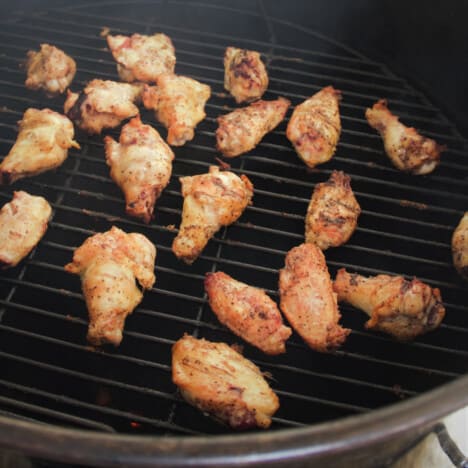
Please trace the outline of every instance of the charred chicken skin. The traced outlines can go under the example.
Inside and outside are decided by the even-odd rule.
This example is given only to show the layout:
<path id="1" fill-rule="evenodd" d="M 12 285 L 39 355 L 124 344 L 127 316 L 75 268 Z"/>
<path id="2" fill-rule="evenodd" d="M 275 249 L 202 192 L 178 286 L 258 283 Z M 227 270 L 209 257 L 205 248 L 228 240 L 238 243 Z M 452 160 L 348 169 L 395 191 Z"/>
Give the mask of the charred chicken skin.
<path id="1" fill-rule="evenodd" d="M 271 417 L 279 409 L 279 400 L 266 381 L 259 368 L 225 343 L 216 343 L 186 335 L 174 344 L 172 351 L 172 379 L 186 401 L 216 419 L 235 429 L 246 429 L 255 427 L 268 428 L 271 423 Z"/>
<path id="2" fill-rule="evenodd" d="M 87 338 L 90 343 L 97 346 L 106 343 L 110 343 L 117 346 L 121 343 L 125 319 L 143 299 L 143 293 L 137 286 L 137 280 L 143 290 L 151 288 L 155 282 L 154 269 L 156 250 L 153 244 L 144 236 L 138 233 L 132 233 L 128 234 L 116 227 L 112 227 L 109 231 L 91 236 L 74 252 L 73 261 L 64 267 L 67 272 L 80 275 L 90 320 Z"/>
<path id="3" fill-rule="evenodd" d="M 453 262 L 456 269 L 461 276 L 468 280 L 468 212 L 465 213 L 459 224 L 455 230 L 452 237 L 452 246 Z"/>

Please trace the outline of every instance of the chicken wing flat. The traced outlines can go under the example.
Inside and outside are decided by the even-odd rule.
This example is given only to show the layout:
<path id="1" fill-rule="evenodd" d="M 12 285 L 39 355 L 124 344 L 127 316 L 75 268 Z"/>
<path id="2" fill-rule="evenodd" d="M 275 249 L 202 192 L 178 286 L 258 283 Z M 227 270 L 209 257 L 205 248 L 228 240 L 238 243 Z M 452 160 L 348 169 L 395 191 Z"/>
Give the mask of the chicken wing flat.
<path id="1" fill-rule="evenodd" d="M 210 97 L 211 93 L 210 87 L 195 80 L 184 76 L 179 76 L 172 74 L 164 74 L 157 77 L 156 86 L 151 86 L 145 85 L 143 92 L 143 103 L 146 108 L 154 110 L 157 120 L 163 124 L 168 130 L 167 141 L 170 145 L 177 146 L 181 146 L 194 138 L 194 130 L 197 124 L 204 119 L 206 115 L 204 109 L 206 102 Z"/>
<path id="2" fill-rule="evenodd" d="M 93 79 L 85 88 L 81 93 L 73 93 L 68 90 L 68 95 L 64 105 L 64 110 L 68 117 L 72 120 L 82 129 L 91 134 L 100 134 L 103 128 L 113 128 L 118 126 L 124 120 L 136 116 L 139 112 L 134 102 L 140 98 L 141 94 L 141 86 L 107 80 Z"/>
<path id="3" fill-rule="evenodd" d="M 172 351 L 172 378 L 186 401 L 220 421 L 235 429 L 246 429 L 254 427 L 267 428 L 271 425 L 271 417 L 279 409 L 279 400 L 266 381 L 259 368 L 225 343 L 216 343 L 186 335 L 174 344 Z"/>
<path id="4" fill-rule="evenodd" d="M 367 278 L 357 274 L 350 274 L 344 269 L 339 269 L 333 287 L 338 296 L 338 300 L 346 302 L 368 314 L 370 318 L 365 325 L 367 329 L 375 329 L 391 335 L 397 339 L 403 341 L 413 339 L 417 336 L 437 328 L 445 315 L 445 310 L 441 300 L 440 291 L 436 288 L 432 288 L 416 279 L 409 281 L 400 276 L 378 275 L 374 277 Z"/>
<path id="5" fill-rule="evenodd" d="M 297 153 L 307 166 L 312 167 L 326 162 L 330 160 L 335 152 L 341 131 L 341 125 L 339 109 L 339 102 L 341 98 L 341 92 L 330 86 L 323 88 L 323 89 L 299 105 L 295 108 L 288 124 L 286 135 L 293 145 Z"/>
<path id="6" fill-rule="evenodd" d="M 256 147 L 257 145 L 267 133 L 273 130 L 283 120 L 290 105 L 290 101 L 282 98 L 272 101 L 265 101 L 261 100 L 222 116 L 217 119 L 219 125 L 216 132 L 217 148 L 225 157 L 234 157 L 247 152 Z"/>
<path id="7" fill-rule="evenodd" d="M 325 250 L 330 247 L 337 247 L 347 242 L 355 230 L 357 225 L 357 221 L 361 211 L 350 185 L 350 177 L 340 171 L 333 171 L 328 181 L 316 185 L 307 211 L 305 227 L 305 241 L 315 243 L 320 249 Z"/>
<path id="8" fill-rule="evenodd" d="M 400 122 L 398 118 L 389 111 L 385 100 L 380 100 L 371 107 L 366 110 L 366 118 L 370 126 L 377 130 L 383 139 L 385 151 L 388 156 L 395 167 L 402 171 L 408 172 L 417 175 L 422 175 L 427 174 L 433 171 L 440 161 L 440 153 L 446 148 L 439 145 L 433 140 L 422 136 L 413 128 L 407 127 Z"/>
<path id="9" fill-rule="evenodd" d="M 327 352 L 343 343 L 350 331 L 341 327 L 338 323 L 341 316 L 338 310 L 336 295 L 333 291 L 332 284 L 323 253 L 315 244 L 305 243 L 290 250 L 286 256 L 284 269 L 280 270 L 279 282 L 280 300 L 280 307 L 292 327 L 312 349 L 321 352 Z"/>
<path id="10" fill-rule="evenodd" d="M 180 178 L 184 200 L 181 225 L 177 237 L 173 240 L 172 249 L 174 254 L 188 264 L 192 263 L 200 254 L 213 235 L 223 226 L 229 225 L 236 221 L 251 202 L 253 194 L 253 186 L 248 178 L 242 174 L 240 177 L 229 171 L 220 172 L 218 167 L 211 166 L 208 173 Z"/>
<path id="11" fill-rule="evenodd" d="M 23 258 L 27 256 L 45 234 L 52 211 L 51 207 L 45 199 L 39 196 L 33 196 L 23 191 L 15 191 L 11 201 L 3 206 L 0 212 L 0 268 L 4 269 L 16 266 Z"/>
<path id="12" fill-rule="evenodd" d="M 456 269 L 461 276 L 468 280 L 468 212 L 465 213 L 456 229 L 455 230 L 452 237 L 452 248 L 453 262 Z"/>
<path id="13" fill-rule="evenodd" d="M 26 87 L 33 90 L 44 89 L 49 95 L 61 94 L 69 87 L 76 73 L 76 63 L 72 58 L 56 47 L 48 44 L 41 44 L 40 51 L 28 51 L 27 56 L 28 57 L 26 65 L 27 73 L 27 78 L 25 82 Z"/>
<path id="14" fill-rule="evenodd" d="M 174 71 L 176 60 L 174 47 L 170 38 L 164 34 L 160 33 L 149 36 L 147 35 L 133 34 L 132 36 L 118 35 L 107 35 L 106 39 L 111 52 L 117 63 L 118 74 L 123 81 L 130 82 L 136 81 L 149 82 L 155 82 L 159 75 L 165 73 L 173 73 Z"/>
<path id="15" fill-rule="evenodd" d="M 285 353 L 285 343 L 292 333 L 289 327 L 284 326 L 281 314 L 275 302 L 263 290 L 238 281 L 222 272 L 207 273 L 205 279 L 205 289 L 207 293 L 210 306 L 220 322 L 229 328 L 235 334 L 267 354 L 275 355 Z"/>
<path id="16" fill-rule="evenodd" d="M 232 47 L 227 47 L 224 56 L 224 87 L 235 99 L 237 103 L 250 102 L 261 98 L 268 86 L 269 81 L 267 72 L 258 52 L 249 50 Z"/>
<path id="17" fill-rule="evenodd" d="M 174 155 L 171 149 L 164 141 L 156 130 L 150 126 L 142 123 L 139 117 L 135 117 L 122 128 L 119 143 L 109 136 L 104 137 L 107 164 L 111 167 L 110 175 L 125 194 L 127 214 L 144 220 L 144 222 L 149 223 L 153 214 L 155 202 L 169 182 L 172 170 L 172 163 Z"/>
<path id="18" fill-rule="evenodd" d="M 67 272 L 80 275 L 90 320 L 87 338 L 90 343 L 94 345 L 109 343 L 117 346 L 121 343 L 125 319 L 141 301 L 144 293 L 137 287 L 136 280 L 140 285 L 142 289 L 148 289 L 152 287 L 155 281 L 154 266 L 156 255 L 156 248 L 144 235 L 137 233 L 128 234 L 114 226 L 109 231 L 91 236 L 74 252 L 73 261 L 64 267 Z"/>
<path id="19" fill-rule="evenodd" d="M 30 107 L 24 114 L 23 118 L 19 123 L 19 133 L 16 141 L 9 153 L 0 164 L 0 176 L 2 184 L 9 184 L 21 178 L 33 176 L 58 167 L 66 160 L 69 147 L 79 148 L 78 143 L 73 140 L 74 130 L 72 122 L 66 117 L 49 109 L 38 110 Z"/>

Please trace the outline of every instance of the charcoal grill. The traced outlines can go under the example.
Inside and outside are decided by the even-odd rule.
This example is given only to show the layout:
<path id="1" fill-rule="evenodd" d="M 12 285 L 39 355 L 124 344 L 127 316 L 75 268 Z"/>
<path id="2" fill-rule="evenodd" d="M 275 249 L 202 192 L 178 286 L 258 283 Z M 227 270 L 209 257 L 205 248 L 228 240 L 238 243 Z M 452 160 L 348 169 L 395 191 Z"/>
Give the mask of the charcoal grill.
<path id="1" fill-rule="evenodd" d="M 77 133 L 82 150 L 72 150 L 60 169 L 0 189 L 0 202 L 7 202 L 15 189 L 45 196 L 55 209 L 47 234 L 25 262 L 0 274 L 0 445 L 56 460 L 107 464 L 130 463 L 144 466 L 204 463 L 216 466 L 243 463 L 271 466 L 305 461 L 334 464 L 387 459 L 427 433 L 437 419 L 468 403 L 468 321 L 464 286 L 451 265 L 450 234 L 468 206 L 466 141 L 441 111 L 407 81 L 393 74 L 386 66 L 320 34 L 268 16 L 262 2 L 245 9 L 193 2 L 112 1 L 56 8 L 44 12 L 13 15 L 3 22 L 0 32 L 0 148 L 5 155 L 17 136 L 16 122 L 28 107 L 62 109 L 63 98 L 49 99 L 24 87 L 24 71 L 20 69 L 27 51 L 46 41 L 63 49 L 77 61 L 78 72 L 71 89 L 78 91 L 93 77 L 118 80 L 115 64 L 100 33 L 106 28 L 117 34 L 164 32 L 173 39 L 177 55 L 176 71 L 211 85 L 213 94 L 207 105 L 207 117 L 197 128 L 195 140 L 175 150 L 173 177 L 156 206 L 156 219 L 147 226 L 125 215 L 123 196 L 108 175 L 101 138 Z M 353 330 L 344 346 L 332 354 L 315 354 L 294 334 L 284 356 L 268 357 L 245 344 L 244 354 L 273 376 L 272 384 L 282 403 L 268 433 L 232 434 L 184 402 L 170 380 L 171 345 L 186 332 L 215 341 L 240 342 L 217 322 L 206 301 L 203 288 L 204 272 L 222 270 L 241 280 L 263 288 L 276 298 L 278 273 L 287 251 L 303 241 L 304 215 L 315 184 L 328 178 L 333 169 L 347 172 L 362 209 L 358 230 L 345 246 L 325 252 L 332 277 L 340 266 L 364 274 L 390 273 L 419 278 L 441 289 L 448 315 L 438 330 L 405 345 L 364 329 L 365 315 L 344 305 L 342 323 Z M 219 232 L 192 267 L 177 262 L 170 248 L 181 213 L 180 176 L 205 172 L 219 155 L 215 149 L 216 116 L 235 108 L 223 89 L 222 55 L 229 44 L 261 51 L 267 63 L 271 82 L 265 99 L 286 96 L 295 105 L 330 83 L 342 92 L 342 137 L 332 162 L 308 171 L 285 139 L 285 121 L 248 155 L 228 161 L 235 173 L 248 175 L 255 187 L 254 203 L 235 224 Z M 123 342 L 118 349 L 91 350 L 86 343 L 87 314 L 78 278 L 64 273 L 63 266 L 71 260 L 73 250 L 90 235 L 113 226 L 147 235 L 157 245 L 156 283 L 126 323 Z M 364 120 L 364 109 L 383 96 L 401 118 L 448 147 L 437 170 L 427 177 L 414 177 L 395 170 L 384 155 L 381 140 Z M 194 25 L 206 13 L 213 16 L 211 33 L 179 25 L 191 17 Z M 307 49 L 284 45 L 291 34 L 307 39 Z M 142 119 L 166 134 L 150 112 L 142 111 Z M 238 33 L 252 30 L 263 40 Z M 374 447 L 371 459 L 363 447 Z M 118 138 L 118 130 L 104 132 Z"/>

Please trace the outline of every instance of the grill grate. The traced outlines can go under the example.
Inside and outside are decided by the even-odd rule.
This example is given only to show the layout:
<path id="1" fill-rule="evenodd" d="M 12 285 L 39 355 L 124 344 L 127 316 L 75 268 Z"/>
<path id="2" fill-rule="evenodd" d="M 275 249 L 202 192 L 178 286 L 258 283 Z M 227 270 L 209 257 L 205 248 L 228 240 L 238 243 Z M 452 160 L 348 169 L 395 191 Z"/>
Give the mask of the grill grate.
<path id="1" fill-rule="evenodd" d="M 325 253 L 332 276 L 340 266 L 365 274 L 388 273 L 418 277 L 441 289 L 448 315 L 439 330 L 407 345 L 363 330 L 364 314 L 342 306 L 343 324 L 353 330 L 343 348 L 328 356 L 314 353 L 294 334 L 283 357 L 267 357 L 246 344 L 244 354 L 273 375 L 272 385 L 281 399 L 281 408 L 274 419 L 273 429 L 307 425 L 368 411 L 414 396 L 456 378 L 468 370 L 468 327 L 463 287 L 451 264 L 450 237 L 467 204 L 468 167 L 466 144 L 453 125 L 420 93 L 380 64 L 315 33 L 307 35 L 310 51 L 286 46 L 291 25 L 268 17 L 261 1 L 259 10 L 243 11 L 195 2 L 162 2 L 156 12 L 155 3 L 133 2 L 131 7 L 115 0 L 98 6 L 69 7 L 27 17 L 17 16 L 1 25 L 0 98 L 1 109 L 0 148 L 5 155 L 16 138 L 16 122 L 28 106 L 47 107 L 61 111 L 62 99 L 49 100 L 24 88 L 24 73 L 19 68 L 28 50 L 45 41 L 59 46 L 76 59 L 79 68 L 72 89 L 77 90 L 94 77 L 118 79 L 114 63 L 99 34 L 103 27 L 123 33 L 163 31 L 173 38 L 177 55 L 176 71 L 212 85 L 213 95 L 207 106 L 208 118 L 198 126 L 194 141 L 177 150 L 171 182 L 157 204 L 155 221 L 148 226 L 125 216 L 122 195 L 108 175 L 101 138 L 77 134 L 83 151 L 72 150 L 65 164 L 55 172 L 18 182 L 0 191 L 1 204 L 11 198 L 12 191 L 22 189 L 47 197 L 55 211 L 47 234 L 27 261 L 0 275 L 0 413 L 24 419 L 108 432 L 167 434 L 219 433 L 226 431 L 181 400 L 170 379 L 170 346 L 185 332 L 218 341 L 240 342 L 218 323 L 208 308 L 203 289 L 203 273 L 220 269 L 240 279 L 265 289 L 277 299 L 277 273 L 288 250 L 303 241 L 303 218 L 314 186 L 327 178 L 333 168 L 347 172 L 363 211 L 358 229 L 348 244 Z M 234 172 L 247 174 L 255 186 L 254 203 L 236 224 L 219 232 L 193 266 L 182 265 L 169 250 L 182 212 L 178 176 L 205 172 L 218 155 L 214 146 L 215 117 L 232 109 L 232 100 L 224 96 L 222 61 L 224 47 L 233 44 L 260 50 L 267 59 L 271 81 L 266 100 L 283 94 L 295 105 L 325 85 L 332 84 L 344 92 L 341 107 L 343 130 L 337 153 L 330 163 L 308 172 L 285 140 L 285 121 L 248 155 L 230 161 Z M 85 343 L 87 316 L 78 279 L 63 273 L 63 265 L 71 259 L 73 249 L 92 233 L 107 230 L 112 224 L 147 235 L 157 245 L 156 284 L 126 323 L 123 344 L 117 349 L 91 350 Z M 434 175 L 415 178 L 396 171 L 382 154 L 381 141 L 364 119 L 364 109 L 380 97 L 387 97 L 393 110 L 427 134 L 450 146 Z M 220 33 L 208 33 L 181 27 L 184 17 L 204 12 L 219 17 Z M 229 36 L 230 27 L 223 20 L 227 12 L 251 25 L 264 39 Z M 143 111 L 142 118 L 165 134 L 150 112 Z"/>

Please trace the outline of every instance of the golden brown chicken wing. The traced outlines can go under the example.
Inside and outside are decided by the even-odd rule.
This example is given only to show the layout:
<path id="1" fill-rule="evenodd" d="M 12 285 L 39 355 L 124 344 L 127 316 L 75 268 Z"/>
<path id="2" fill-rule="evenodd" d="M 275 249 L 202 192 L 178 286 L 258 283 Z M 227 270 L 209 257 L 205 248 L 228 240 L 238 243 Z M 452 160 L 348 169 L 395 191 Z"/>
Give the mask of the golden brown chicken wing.
<path id="1" fill-rule="evenodd" d="M 216 343 L 186 335 L 174 344 L 172 351 L 172 378 L 186 401 L 220 421 L 235 429 L 245 429 L 254 427 L 267 428 L 271 425 L 271 417 L 279 409 L 279 402 L 278 398 L 268 385 L 259 368 L 225 343 Z"/>
<path id="2" fill-rule="evenodd" d="M 172 170 L 172 162 L 174 155 L 171 149 L 164 141 L 156 130 L 150 126 L 142 124 L 140 117 L 135 117 L 122 128 L 119 143 L 109 136 L 104 137 L 107 164 L 111 167 L 110 175 L 125 194 L 127 215 L 142 218 L 148 224 L 152 218 L 155 202 L 169 182 Z"/>
<path id="3" fill-rule="evenodd" d="M 23 191 L 15 191 L 11 201 L 3 206 L 0 211 L 0 268 L 4 269 L 16 266 L 23 258 L 27 256 L 45 234 L 52 211 L 51 207 L 45 199 L 39 196 L 33 196 Z"/>
<path id="4" fill-rule="evenodd" d="M 253 195 L 253 186 L 247 177 L 243 175 L 239 177 L 233 173 L 228 171 L 220 172 L 218 167 L 211 166 L 208 173 L 189 177 L 190 176 L 180 178 L 184 200 L 181 225 L 177 236 L 174 240 L 172 247 L 174 254 L 188 264 L 192 263 L 200 254 L 210 239 L 222 226 L 226 226 L 236 221 L 250 203 Z"/>
<path id="5" fill-rule="evenodd" d="M 286 257 L 284 269 L 280 270 L 279 286 L 280 296 L 280 307 L 292 327 L 306 342 L 313 349 L 320 352 L 326 352 L 341 345 L 345 340 L 350 331 L 341 327 L 338 323 L 341 316 L 338 310 L 336 295 L 333 291 L 332 284 L 323 253 L 315 244 L 305 243 L 289 251 Z"/>
<path id="6" fill-rule="evenodd" d="M 162 74 L 157 79 L 156 86 L 152 86 L 145 85 L 143 93 L 143 103 L 146 108 L 154 110 L 157 120 L 163 124 L 168 130 L 167 141 L 170 145 L 177 146 L 181 146 L 194 138 L 194 130 L 197 124 L 204 119 L 206 115 L 204 109 L 206 102 L 210 97 L 211 93 L 210 87 L 195 80 L 184 76 L 179 76 L 172 74 Z"/>
<path id="7" fill-rule="evenodd" d="M 468 280 L 468 211 L 466 211 L 460 222 L 454 232 L 452 238 L 452 246 L 453 262 L 456 269 L 461 276 Z"/>
<path id="8" fill-rule="evenodd" d="M 366 117 L 369 125 L 379 132 L 383 140 L 386 153 L 395 167 L 403 171 L 418 175 L 422 175 L 427 174 L 433 171 L 440 161 L 440 153 L 446 148 L 439 145 L 433 140 L 422 136 L 413 128 L 407 127 L 399 122 L 398 117 L 394 115 L 389 111 L 385 100 L 379 100 L 373 107 L 366 110 Z"/>
<path id="9" fill-rule="evenodd" d="M 293 145 L 297 153 L 307 166 L 312 167 L 326 162 L 331 159 L 335 152 L 341 131 L 341 125 L 339 109 L 339 102 L 341 98 L 341 92 L 330 86 L 323 88 L 323 89 L 296 107 L 294 110 L 288 125 L 286 135 Z"/>
<path id="10" fill-rule="evenodd" d="M 263 290 L 238 281 L 222 272 L 207 273 L 205 279 L 205 289 L 207 293 L 210 306 L 218 319 L 234 333 L 266 353 L 273 355 L 285 352 L 285 343 L 293 331 L 288 327 L 284 326 L 280 312 L 275 302 Z"/>
<path id="11" fill-rule="evenodd" d="M 246 107 L 238 109 L 225 115 L 218 117 L 217 121 L 219 125 L 216 132 L 217 148 L 225 157 L 234 157 L 249 151 L 255 147 L 267 133 L 274 129 L 284 118 L 291 102 L 286 99 L 280 98 L 273 101 L 266 101 L 260 100 Z"/>
<path id="12" fill-rule="evenodd" d="M 261 98 L 268 86 L 268 75 L 264 64 L 262 61 L 258 52 L 249 50 L 232 47 L 227 47 L 224 56 L 224 87 L 235 99 L 237 103 L 250 102 Z"/>
<path id="13" fill-rule="evenodd" d="M 346 302 L 368 314 L 370 318 L 365 325 L 367 329 L 375 329 L 389 334 L 399 340 L 411 340 L 417 336 L 437 328 L 445 315 L 445 309 L 441 301 L 440 291 L 436 288 L 432 288 L 416 279 L 409 281 L 400 276 L 378 275 L 374 277 L 367 278 L 357 274 L 350 274 L 344 269 L 339 269 L 333 287 L 338 296 L 338 300 Z"/>
<path id="14" fill-rule="evenodd" d="M 29 177 L 58 167 L 66 160 L 69 147 L 79 148 L 78 143 L 73 140 L 74 130 L 72 122 L 66 117 L 49 109 L 38 110 L 31 107 L 24 112 L 23 118 L 19 123 L 19 133 L 15 143 L 0 165 L 0 176 L 2 184 L 8 184 L 25 177 Z"/>
<path id="15" fill-rule="evenodd" d="M 143 299 L 143 293 L 136 285 L 137 280 L 143 290 L 151 288 L 155 282 L 154 267 L 156 252 L 155 246 L 144 236 L 138 233 L 132 233 L 128 234 L 114 226 L 109 231 L 91 236 L 74 252 L 73 261 L 64 267 L 67 272 L 81 275 L 82 287 L 88 310 L 90 320 L 87 338 L 90 343 L 94 345 L 109 343 L 117 346 L 121 343 L 125 319 Z"/>
<path id="16" fill-rule="evenodd" d="M 348 241 L 356 228 L 357 224 L 357 220 L 361 212 L 359 204 L 355 198 L 350 185 L 350 177 L 341 171 L 333 171 L 328 181 L 324 183 L 317 184 L 315 188 L 307 211 L 305 227 L 305 241 L 315 243 L 320 249 L 325 250 L 330 247 L 336 247 L 341 245 Z"/>

